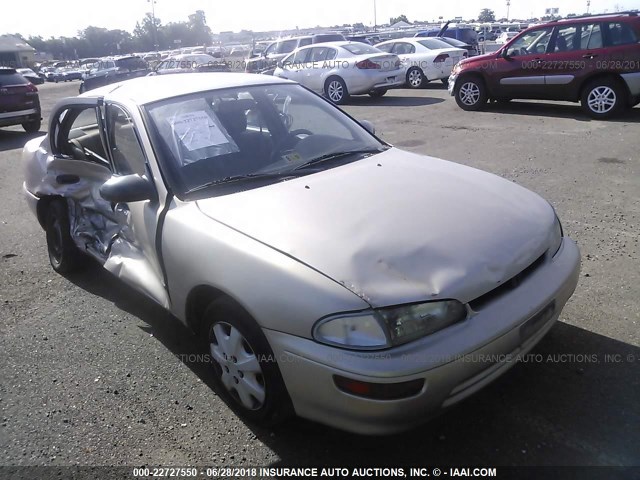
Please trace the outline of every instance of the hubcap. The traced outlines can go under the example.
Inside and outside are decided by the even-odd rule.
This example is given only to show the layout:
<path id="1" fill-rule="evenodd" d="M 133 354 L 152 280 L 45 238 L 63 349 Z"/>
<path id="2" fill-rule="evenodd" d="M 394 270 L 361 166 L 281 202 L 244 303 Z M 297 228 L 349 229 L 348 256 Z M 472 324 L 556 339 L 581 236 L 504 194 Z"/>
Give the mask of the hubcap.
<path id="1" fill-rule="evenodd" d="M 341 101 L 344 95 L 344 91 L 343 87 L 341 83 L 337 81 L 331 81 L 328 86 L 328 95 L 331 100 L 335 102 Z"/>
<path id="2" fill-rule="evenodd" d="M 421 85 L 422 81 L 422 76 L 420 72 L 416 69 L 409 71 L 409 82 L 412 87 L 418 87 Z"/>
<path id="3" fill-rule="evenodd" d="M 588 96 L 587 101 L 589 107 L 592 111 L 600 114 L 609 112 L 616 105 L 616 95 L 613 89 L 607 86 L 600 86 L 591 90 Z"/>
<path id="4" fill-rule="evenodd" d="M 261 367 L 255 354 L 249 343 L 236 328 L 226 322 L 219 322 L 213 326 L 210 336 L 210 350 L 213 360 L 219 365 L 221 378 L 224 387 L 246 408 L 250 410 L 257 410 L 263 406 L 266 395 L 265 384 Z"/>
<path id="5" fill-rule="evenodd" d="M 471 106 L 475 104 L 479 101 L 480 95 L 480 90 L 477 84 L 471 82 L 467 82 L 460 87 L 459 93 L 459 97 L 463 104 Z"/>

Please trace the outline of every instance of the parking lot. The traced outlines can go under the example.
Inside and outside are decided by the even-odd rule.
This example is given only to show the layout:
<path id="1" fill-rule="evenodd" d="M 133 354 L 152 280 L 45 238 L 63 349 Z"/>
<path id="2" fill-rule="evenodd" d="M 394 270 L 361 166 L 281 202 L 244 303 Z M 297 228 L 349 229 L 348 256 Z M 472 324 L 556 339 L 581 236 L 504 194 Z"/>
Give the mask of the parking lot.
<path id="1" fill-rule="evenodd" d="M 567 234 L 577 241 L 583 257 L 579 285 L 557 324 L 532 353 L 532 357 L 477 394 L 427 424 L 395 437 L 358 437 L 299 419 L 273 431 L 244 424 L 211 390 L 212 378 L 206 366 L 193 360 L 198 351 L 193 335 L 161 309 L 96 267 L 66 278 L 54 273 L 48 262 L 44 234 L 22 199 L 20 155 L 24 142 L 32 137 L 17 126 L 0 130 L 0 349 L 3 359 L 0 370 L 1 450 L 4 465 L 198 465 L 205 466 L 368 465 L 640 465 L 640 249 L 638 232 L 640 228 L 640 106 L 611 121 L 594 121 L 585 116 L 578 104 L 515 101 L 507 105 L 490 104 L 484 112 L 463 112 L 438 81 L 421 90 L 395 89 L 382 98 L 356 97 L 343 109 L 359 120 L 372 120 L 381 138 L 401 148 L 483 169 L 520 184 L 547 198 L 557 210 Z M 78 82 L 39 86 L 44 122 L 57 99 L 77 94 Z"/>

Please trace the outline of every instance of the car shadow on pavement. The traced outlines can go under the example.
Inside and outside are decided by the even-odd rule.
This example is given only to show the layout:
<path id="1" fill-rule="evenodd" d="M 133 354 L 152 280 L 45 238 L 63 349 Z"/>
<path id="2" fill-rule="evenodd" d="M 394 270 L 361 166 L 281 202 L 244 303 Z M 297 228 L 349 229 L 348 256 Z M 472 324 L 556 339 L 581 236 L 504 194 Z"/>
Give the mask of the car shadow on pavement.
<path id="1" fill-rule="evenodd" d="M 571 105 L 540 102 L 526 102 L 512 101 L 508 103 L 488 103 L 485 111 L 494 113 L 556 118 L 563 118 L 572 119 L 583 122 L 598 121 L 588 116 L 582 109 L 579 104 Z M 600 121 L 612 122 L 640 123 L 640 108 L 628 109 L 612 118 Z"/>
<path id="2" fill-rule="evenodd" d="M 89 264 L 85 269 L 65 275 L 67 279 L 84 290 L 112 302 L 118 308 L 138 318 L 147 325 L 139 327 L 156 338 L 187 366 L 206 384 L 213 389 L 215 381 L 208 363 L 196 360 L 201 359 L 204 348 L 191 330 L 166 310 L 142 294 L 138 292 L 105 270 L 93 260 L 89 260 Z M 197 361 L 190 362 L 190 358 Z"/>
<path id="3" fill-rule="evenodd" d="M 379 98 L 374 98 L 367 96 L 354 96 L 349 99 L 349 106 L 366 106 L 399 107 L 407 107 L 424 106 L 436 104 L 444 102 L 444 99 L 431 97 L 403 96 L 386 96 Z"/>
<path id="4" fill-rule="evenodd" d="M 344 432 L 302 419 L 293 419 L 274 429 L 247 424 L 254 434 L 280 458 L 271 466 L 349 466 L 526 465 L 621 465 L 637 465 L 640 459 L 640 403 L 636 400 L 640 385 L 640 348 L 559 321 L 537 347 L 503 376 L 477 393 L 433 419 L 408 432 L 387 436 L 363 436 Z M 215 381 L 207 362 L 189 362 L 183 360 L 203 352 L 203 347 L 189 329 L 162 308 L 96 265 L 67 277 L 70 281 L 89 292 L 102 297 L 146 323 L 142 328 L 165 346 L 215 392 Z"/>
<path id="5" fill-rule="evenodd" d="M 21 130 L 14 130 L 0 129 L 0 152 L 23 148 L 26 142 L 32 139 L 47 134 L 43 126 L 40 132 L 32 133 L 27 133 Z"/>

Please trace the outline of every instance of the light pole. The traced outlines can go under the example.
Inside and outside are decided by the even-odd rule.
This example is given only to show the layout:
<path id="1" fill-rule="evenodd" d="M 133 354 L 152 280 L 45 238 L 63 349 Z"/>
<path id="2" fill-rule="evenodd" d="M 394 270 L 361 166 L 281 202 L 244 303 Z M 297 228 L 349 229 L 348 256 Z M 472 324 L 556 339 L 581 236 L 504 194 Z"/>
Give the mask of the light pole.
<path id="1" fill-rule="evenodd" d="M 511 3 L 510 0 L 507 0 L 506 3 L 507 9 L 507 13 L 506 17 L 507 21 L 509 20 L 509 16 L 510 4 Z"/>
<path id="2" fill-rule="evenodd" d="M 376 0 L 373 0 L 374 16 L 374 32 L 378 31 L 377 30 L 377 13 Z"/>
<path id="3" fill-rule="evenodd" d="M 590 7 L 591 1 L 589 0 L 587 0 L 586 5 L 587 5 L 587 9 L 586 13 L 589 14 Z"/>
<path id="4" fill-rule="evenodd" d="M 158 2 L 155 0 L 147 0 L 147 2 L 151 4 L 151 9 L 152 9 L 151 13 L 152 19 L 153 32 L 152 30 L 154 48 L 157 53 L 159 46 L 157 40 L 157 29 L 155 17 L 155 4 Z"/>

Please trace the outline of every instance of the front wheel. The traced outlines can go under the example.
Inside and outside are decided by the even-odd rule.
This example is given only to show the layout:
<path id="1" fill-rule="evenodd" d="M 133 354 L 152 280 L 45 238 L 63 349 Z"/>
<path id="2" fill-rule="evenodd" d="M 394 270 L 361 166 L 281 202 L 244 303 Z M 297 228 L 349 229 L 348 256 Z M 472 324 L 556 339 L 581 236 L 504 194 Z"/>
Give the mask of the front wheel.
<path id="1" fill-rule="evenodd" d="M 461 109 L 468 111 L 476 111 L 483 108 L 487 101 L 487 95 L 484 83 L 481 79 L 472 77 L 473 78 L 461 79 L 455 90 L 455 96 L 456 102 Z"/>
<path id="2" fill-rule="evenodd" d="M 341 78 L 337 77 L 333 77 L 328 79 L 325 85 L 325 94 L 330 101 L 336 104 L 341 105 L 346 103 L 349 97 L 349 94 L 345 82 Z"/>
<path id="3" fill-rule="evenodd" d="M 383 96 L 387 93 L 388 90 L 386 89 L 379 89 L 368 93 L 373 98 L 379 98 Z"/>
<path id="4" fill-rule="evenodd" d="M 218 388 L 226 402 L 242 417 L 265 426 L 272 426 L 282 422 L 291 415 L 292 410 L 291 403 L 274 354 L 260 328 L 250 316 L 233 302 L 223 298 L 212 302 L 205 311 L 202 332 L 206 337 Z"/>
<path id="5" fill-rule="evenodd" d="M 615 80 L 608 78 L 604 78 L 593 81 L 586 85 L 582 92 L 581 103 L 582 107 L 587 114 L 596 119 L 602 119 L 611 117 L 623 109 L 626 100 L 623 88 Z"/>

